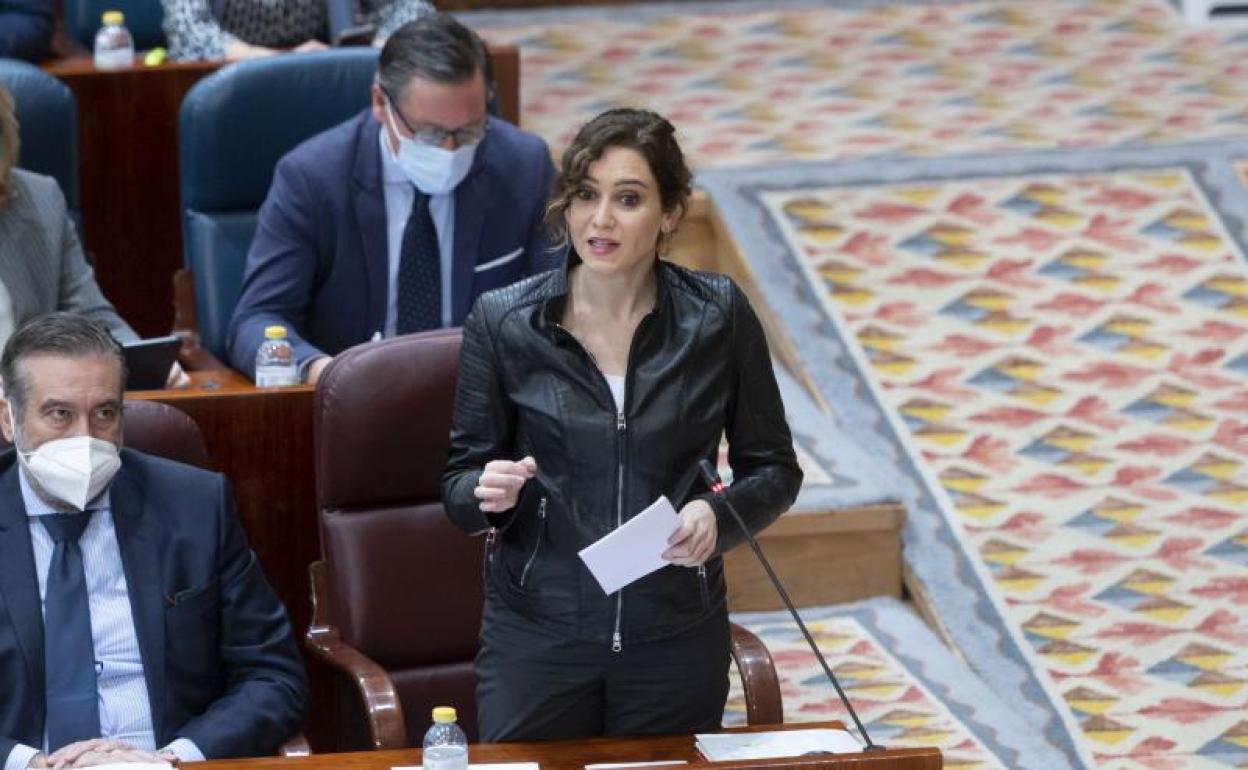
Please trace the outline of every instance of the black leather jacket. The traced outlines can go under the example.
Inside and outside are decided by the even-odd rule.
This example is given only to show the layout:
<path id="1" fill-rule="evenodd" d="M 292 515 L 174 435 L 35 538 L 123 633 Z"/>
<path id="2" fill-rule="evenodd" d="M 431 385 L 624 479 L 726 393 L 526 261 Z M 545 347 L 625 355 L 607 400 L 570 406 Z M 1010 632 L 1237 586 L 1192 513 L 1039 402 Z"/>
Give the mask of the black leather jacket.
<path id="1" fill-rule="evenodd" d="M 726 276 L 692 271 L 659 261 L 656 308 L 639 323 L 629 350 L 624 413 L 618 414 L 608 384 L 587 351 L 560 324 L 567 292 L 567 271 L 553 270 L 481 296 L 465 323 L 447 469 L 442 481 L 443 501 L 452 520 L 469 533 L 491 533 L 486 565 L 487 591 L 518 612 L 559 633 L 615 646 L 672 636 L 726 609 L 722 562 L 718 554 L 702 570 L 669 565 L 608 597 L 576 554 L 665 494 L 678 511 L 690 499 L 708 496 L 697 469 L 699 459 L 715 460 L 722 435 L 727 435 L 734 480 L 726 494 L 754 532 L 763 529 L 792 504 L 802 481 L 762 328 L 741 290 Z M 472 493 L 485 463 L 495 459 L 516 459 L 533 455 L 539 469 L 509 513 L 486 516 Z M 745 540 L 720 501 L 710 500 L 717 516 L 719 554 Z"/>

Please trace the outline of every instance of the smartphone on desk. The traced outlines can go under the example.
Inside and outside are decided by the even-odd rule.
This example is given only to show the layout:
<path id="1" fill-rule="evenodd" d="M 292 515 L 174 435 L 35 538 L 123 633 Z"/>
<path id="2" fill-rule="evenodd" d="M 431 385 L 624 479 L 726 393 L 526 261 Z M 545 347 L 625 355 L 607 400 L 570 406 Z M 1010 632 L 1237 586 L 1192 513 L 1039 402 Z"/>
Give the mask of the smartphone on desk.
<path id="1" fill-rule="evenodd" d="M 128 372 L 126 390 L 140 390 L 163 389 L 167 382 L 170 370 L 177 357 L 182 341 L 176 334 L 162 337 L 147 339 L 124 343 L 122 347 Z"/>

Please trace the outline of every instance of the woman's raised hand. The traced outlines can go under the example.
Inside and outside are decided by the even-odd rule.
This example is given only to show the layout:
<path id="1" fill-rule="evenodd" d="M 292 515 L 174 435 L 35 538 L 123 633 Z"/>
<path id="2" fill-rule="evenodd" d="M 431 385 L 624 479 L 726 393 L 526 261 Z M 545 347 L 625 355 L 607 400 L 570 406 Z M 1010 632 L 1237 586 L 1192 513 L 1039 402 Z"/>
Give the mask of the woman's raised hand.
<path id="1" fill-rule="evenodd" d="M 536 474 L 536 462 L 531 456 L 527 456 L 519 461 L 495 460 L 486 464 L 474 492 L 475 497 L 481 501 L 479 507 L 484 512 L 497 513 L 506 511 L 515 506 L 524 483 Z"/>

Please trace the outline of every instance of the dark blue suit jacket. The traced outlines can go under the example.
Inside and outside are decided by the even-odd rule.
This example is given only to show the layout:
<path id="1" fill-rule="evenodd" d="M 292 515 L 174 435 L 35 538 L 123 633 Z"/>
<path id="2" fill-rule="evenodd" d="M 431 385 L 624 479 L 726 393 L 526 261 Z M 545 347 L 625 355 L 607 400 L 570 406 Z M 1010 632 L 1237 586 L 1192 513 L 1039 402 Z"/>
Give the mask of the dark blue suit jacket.
<path id="1" fill-rule="evenodd" d="M 0 57 L 15 58 L 37 63 L 50 54 L 50 44 L 54 29 L 54 8 L 52 0 L 0 0 Z"/>
<path id="2" fill-rule="evenodd" d="M 192 740 L 208 758 L 273 755 L 283 741 L 295 733 L 308 704 L 305 675 L 285 611 L 265 579 L 235 517 L 231 492 L 224 476 L 124 449 L 121 468 L 111 486 L 111 505 L 149 694 L 157 748 L 180 736 Z M 44 733 L 44 630 L 28 522 L 20 492 L 15 452 L 0 454 L 0 681 L 5 689 L 0 700 L 0 763 L 17 742 L 40 748 Z"/>
<path id="3" fill-rule="evenodd" d="M 266 325 L 285 324 L 299 363 L 321 353 L 334 355 L 384 330 L 388 285 L 387 231 L 378 125 L 367 111 L 301 144 L 278 163 L 248 256 L 243 287 L 230 326 L 228 356 L 235 369 L 254 375 L 254 358 Z M 489 131 L 476 152 L 473 167 L 455 191 L 455 235 L 452 283 L 452 324 L 461 325 L 477 295 L 553 266 L 555 260 L 548 252 L 543 219 L 555 172 L 544 140 L 491 117 Z M 517 259 L 501 260 L 523 248 Z"/>

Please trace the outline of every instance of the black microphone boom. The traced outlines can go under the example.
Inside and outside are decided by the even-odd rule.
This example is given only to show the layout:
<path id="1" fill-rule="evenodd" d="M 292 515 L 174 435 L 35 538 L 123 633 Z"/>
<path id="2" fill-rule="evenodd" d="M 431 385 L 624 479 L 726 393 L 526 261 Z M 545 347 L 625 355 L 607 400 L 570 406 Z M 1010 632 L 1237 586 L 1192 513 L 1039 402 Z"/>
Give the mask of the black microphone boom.
<path id="1" fill-rule="evenodd" d="M 714 496 L 721 500 L 743 533 L 752 550 L 764 568 L 770 579 L 818 660 L 865 741 L 864 751 L 878 751 L 885 750 L 884 746 L 873 743 L 836 677 L 801 618 L 782 583 L 777 576 L 757 541 L 731 502 L 724 493 L 724 485 L 713 465 L 707 459 L 699 460 L 698 467 L 708 487 Z"/>

